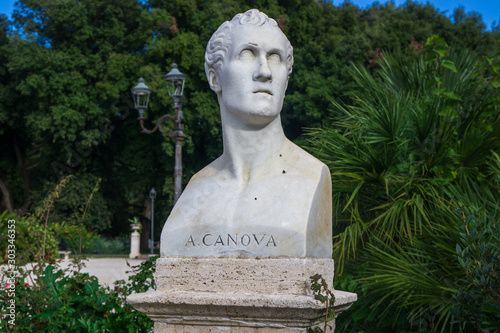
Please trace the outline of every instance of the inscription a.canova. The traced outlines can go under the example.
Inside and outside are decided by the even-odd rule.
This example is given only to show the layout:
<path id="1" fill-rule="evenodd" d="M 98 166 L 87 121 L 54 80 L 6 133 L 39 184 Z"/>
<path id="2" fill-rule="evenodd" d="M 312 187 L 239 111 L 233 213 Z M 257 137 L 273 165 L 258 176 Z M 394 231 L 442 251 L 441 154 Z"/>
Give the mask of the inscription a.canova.
<path id="1" fill-rule="evenodd" d="M 293 63 L 293 48 L 275 21 L 254 8 L 221 25 L 211 38 L 207 46 L 205 57 L 205 69 L 210 87 L 216 93 L 220 107 L 223 136 L 223 154 L 217 159 L 193 176 L 166 222 L 161 235 L 161 257 L 316 257 L 331 258 L 331 177 L 327 167 L 287 139 L 283 132 L 280 115 Z"/>
<path id="2" fill-rule="evenodd" d="M 220 235 L 208 233 L 204 235 L 199 239 L 190 234 L 188 239 L 185 244 L 185 246 L 218 246 L 237 247 L 240 245 L 246 247 L 251 245 L 262 246 L 267 246 L 265 247 L 273 246 L 277 247 L 274 235 L 258 234 L 244 234 L 240 235 L 236 234 L 230 234 Z"/>

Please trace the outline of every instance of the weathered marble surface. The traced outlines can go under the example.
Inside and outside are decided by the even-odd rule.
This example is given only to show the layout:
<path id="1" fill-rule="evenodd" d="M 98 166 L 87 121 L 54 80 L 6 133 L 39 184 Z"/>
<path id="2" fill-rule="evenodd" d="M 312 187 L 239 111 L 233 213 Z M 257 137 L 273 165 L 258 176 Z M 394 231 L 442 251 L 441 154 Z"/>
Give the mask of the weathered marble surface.
<path id="1" fill-rule="evenodd" d="M 223 24 L 212 37 L 207 48 L 205 68 L 210 86 L 217 94 L 221 112 L 224 151 L 221 156 L 194 176 L 179 199 L 163 229 L 160 246 L 161 256 L 157 261 L 156 276 L 157 290 L 128 296 L 126 301 L 155 321 L 155 332 L 184 333 L 232 332 L 245 333 L 305 333 L 323 317 L 324 305 L 313 298 L 310 288 L 310 276 L 320 273 L 329 284 L 333 281 L 334 265 L 332 258 L 331 183 L 329 170 L 325 165 L 288 140 L 284 135 L 281 125 L 280 113 L 293 62 L 292 47 L 275 22 L 256 10 L 251 10 Z M 348 308 L 357 298 L 356 294 L 334 291 L 336 314 Z"/>
<path id="2" fill-rule="evenodd" d="M 261 259 L 223 258 L 158 258 L 156 264 L 156 271 L 155 278 L 157 291 L 167 292 L 171 291 L 186 292 L 232 293 L 259 294 L 271 295 L 275 294 L 292 295 L 311 295 L 310 284 L 310 277 L 320 272 L 324 279 L 329 282 L 333 281 L 334 269 L 333 259 L 319 258 L 265 258 Z"/>
<path id="3" fill-rule="evenodd" d="M 217 95 L 220 106 L 223 134 L 223 154 L 191 179 L 166 222 L 161 236 L 160 251 L 162 257 L 310 257 L 331 258 L 331 179 L 329 170 L 324 164 L 285 138 L 281 124 L 280 113 L 293 63 L 293 52 L 290 43 L 274 21 L 256 10 L 251 10 L 222 25 L 213 36 L 207 47 L 205 68 L 210 86 Z"/>
<path id="4" fill-rule="evenodd" d="M 127 301 L 137 309 L 145 313 L 155 321 L 155 332 L 253 332 L 257 333 L 278 332 L 307 332 L 307 328 L 313 326 L 322 315 L 324 306 L 311 295 L 310 285 L 310 276 L 317 273 L 322 275 L 328 283 L 333 280 L 333 260 L 320 258 L 274 258 L 262 259 L 246 258 L 160 258 L 157 262 L 157 272 L 155 278 L 158 290 L 128 296 Z M 335 290 L 335 310 L 337 314 L 348 308 L 358 297 L 354 294 Z"/>

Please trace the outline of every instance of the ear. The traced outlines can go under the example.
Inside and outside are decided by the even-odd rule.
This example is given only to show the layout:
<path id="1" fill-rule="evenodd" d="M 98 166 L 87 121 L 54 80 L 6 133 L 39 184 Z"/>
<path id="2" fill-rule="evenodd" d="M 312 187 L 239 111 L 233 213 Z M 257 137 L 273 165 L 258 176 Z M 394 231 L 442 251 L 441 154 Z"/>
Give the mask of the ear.
<path id="1" fill-rule="evenodd" d="M 208 74 L 208 79 L 210 87 L 213 91 L 217 93 L 221 92 L 221 87 L 219 83 L 214 69 L 212 68 L 210 68 Z"/>

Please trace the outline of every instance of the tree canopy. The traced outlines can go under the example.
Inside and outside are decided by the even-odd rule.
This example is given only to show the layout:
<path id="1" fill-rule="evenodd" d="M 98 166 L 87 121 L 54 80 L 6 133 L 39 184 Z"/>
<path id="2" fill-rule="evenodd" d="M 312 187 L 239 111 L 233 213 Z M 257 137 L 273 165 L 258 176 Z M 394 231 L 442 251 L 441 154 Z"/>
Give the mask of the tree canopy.
<path id="1" fill-rule="evenodd" d="M 162 77 L 175 61 L 187 76 L 183 109 L 186 139 L 184 146 L 184 185 L 196 171 L 221 154 L 221 127 L 216 95 L 209 89 L 204 72 L 204 51 L 209 38 L 221 23 L 250 8 L 257 8 L 276 19 L 294 47 L 295 63 L 282 114 L 286 134 L 293 140 L 301 141 L 303 128 L 331 126 L 330 112 L 332 100 L 349 100 L 350 93 L 356 89 L 348 72 L 348 64 L 355 63 L 370 72 L 377 72 L 382 51 L 390 51 L 403 62 L 417 57 L 427 37 L 438 33 L 452 48 L 467 49 L 481 56 L 491 53 L 499 36 L 498 30 L 487 32 L 479 15 L 458 8 L 451 20 L 430 5 L 422 5 L 410 1 L 397 8 L 394 3 L 376 4 L 363 10 L 348 2 L 335 6 L 329 1 L 305 0 L 233 0 L 111 1 L 20 0 L 16 4 L 12 22 L 0 16 L 0 169 L 1 209 L 26 214 L 65 175 L 75 175 L 60 195 L 65 198 L 55 205 L 52 215 L 55 222 L 65 222 L 75 210 L 81 209 L 98 180 L 103 179 L 86 221 L 89 230 L 115 236 L 128 232 L 127 218 L 142 213 L 148 200 L 148 192 L 151 187 L 159 188 L 157 220 L 165 220 L 172 205 L 174 152 L 172 139 L 165 135 L 141 135 L 129 90 L 142 76 L 153 90 L 146 116 L 149 127 L 162 115 L 171 111 L 171 102 Z"/>

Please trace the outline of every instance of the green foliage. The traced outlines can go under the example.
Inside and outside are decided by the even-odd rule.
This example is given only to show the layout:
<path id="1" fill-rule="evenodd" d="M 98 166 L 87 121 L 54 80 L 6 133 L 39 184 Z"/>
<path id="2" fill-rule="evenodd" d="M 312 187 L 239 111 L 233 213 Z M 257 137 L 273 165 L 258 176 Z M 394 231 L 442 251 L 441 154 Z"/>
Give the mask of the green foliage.
<path id="1" fill-rule="evenodd" d="M 109 228 L 111 216 L 102 192 L 100 189 L 102 179 L 89 174 L 80 173 L 74 177 L 61 191 L 56 204 L 51 211 L 50 222 L 56 224 L 63 226 L 67 229 L 72 229 L 74 234 L 77 228 L 83 228 L 82 232 L 88 231 L 95 233 Z M 48 183 L 45 188 L 55 186 L 51 183 Z M 38 201 L 37 196 L 34 196 L 35 205 Z M 69 236 L 61 234 L 61 238 Z M 86 197 L 88 201 L 84 201 Z"/>
<path id="2" fill-rule="evenodd" d="M 338 120 L 332 128 L 311 130 L 310 150 L 328 164 L 332 171 L 334 219 L 334 257 L 338 273 L 356 276 L 350 284 L 361 295 L 350 313 L 339 317 L 338 325 L 342 330 L 393 331 L 450 331 L 470 329 L 463 320 L 457 323 L 452 314 L 458 292 L 463 286 L 461 273 L 455 259 L 457 243 L 461 242 L 457 228 L 462 224 L 455 212 L 455 208 L 465 205 L 482 212 L 497 212 L 499 208 L 500 169 L 498 155 L 500 151 L 500 92 L 492 83 L 493 77 L 490 63 L 498 64 L 498 52 L 491 58 L 481 60 L 469 52 L 458 52 L 448 49 L 445 40 L 432 36 L 425 45 L 422 57 L 410 62 L 404 62 L 388 54 L 383 54 L 384 61 L 379 63 L 380 70 L 374 74 L 359 66 L 351 66 L 350 71 L 358 90 L 352 94 L 352 105 L 346 106 L 334 101 L 334 115 Z"/>
<path id="3" fill-rule="evenodd" d="M 45 259 L 58 258 L 58 242 L 54 231 L 50 228 L 45 229 L 43 224 L 37 222 L 32 219 L 19 217 L 14 214 L 9 214 L 5 212 L 0 215 L 0 246 L 2 250 L 2 261 L 7 262 L 7 247 L 8 236 L 7 229 L 8 225 L 7 222 L 10 218 L 16 221 L 15 226 L 16 236 L 15 240 L 16 256 L 16 264 L 20 265 L 39 260 L 42 253 L 44 237 L 45 239 Z"/>
<path id="4" fill-rule="evenodd" d="M 328 328 L 332 328 L 330 324 L 335 320 L 335 310 L 334 306 L 335 302 L 335 296 L 325 280 L 320 274 L 316 274 L 310 277 L 311 284 L 310 288 L 313 294 L 314 298 L 324 304 L 325 308 L 324 313 L 324 317 L 320 318 L 320 321 L 325 322 L 322 329 L 319 324 L 313 329 L 309 328 L 309 332 L 314 333 L 319 332 L 317 333 L 327 332 Z"/>
<path id="5" fill-rule="evenodd" d="M 430 234 L 410 246 L 406 244 L 389 246 L 381 243 L 370 244 L 359 260 L 366 263 L 357 268 L 354 275 L 348 274 L 337 277 L 335 288 L 358 293 L 359 299 L 347 313 L 340 315 L 337 326 L 348 331 L 365 330 L 372 332 L 416 332 L 445 331 L 476 332 L 497 331 L 500 301 L 498 297 L 498 249 L 500 245 L 498 238 L 498 223 L 490 216 L 481 221 L 472 215 L 465 218 L 460 210 L 454 217 L 455 227 L 449 230 L 448 237 L 434 237 Z M 465 271 L 464 265 L 470 269 Z"/>
<path id="6" fill-rule="evenodd" d="M 363 68 L 352 66 L 350 70 L 361 91 L 353 97 L 355 106 L 344 107 L 335 102 L 337 126 L 329 129 L 311 130 L 311 150 L 326 162 L 333 172 L 335 210 L 334 215 L 339 223 L 337 241 L 334 247 L 337 259 L 342 263 L 342 259 L 354 256 L 358 245 L 362 244 L 364 235 L 374 236 L 387 243 L 395 238 L 412 240 L 414 236 L 437 227 L 436 221 L 449 219 L 452 213 L 446 209 L 453 195 L 450 191 L 454 186 L 466 186 L 473 193 L 495 195 L 491 191 L 498 186 L 497 168 L 494 163 L 500 144 L 499 108 L 490 104 L 498 98 L 498 91 L 490 89 L 476 80 L 477 71 L 472 56 L 461 55 L 455 57 L 460 73 L 444 68 L 445 74 L 438 73 L 441 69 L 432 61 L 426 65 L 421 59 L 410 65 L 405 65 L 385 54 L 386 63 L 381 64 L 380 79 L 376 79 Z M 458 100 L 435 91 L 445 89 L 465 98 Z M 431 85 L 425 75 L 430 75 L 441 83 L 434 81 Z M 439 190 L 448 186 L 450 190 L 445 193 Z"/>
<path id="7" fill-rule="evenodd" d="M 148 260 L 144 261 L 138 266 L 130 266 L 129 262 L 127 265 L 133 270 L 127 273 L 133 272 L 134 274 L 129 277 L 129 282 L 125 283 L 121 282 L 117 284 L 124 286 L 129 292 L 140 293 L 145 292 L 151 289 L 156 290 L 156 286 L 154 278 L 156 267 L 156 261 L 158 258 L 158 256 L 151 256 Z"/>
<path id="8" fill-rule="evenodd" d="M 169 110 L 171 103 L 162 78 L 174 61 L 187 76 L 183 111 L 187 138 L 183 146 L 184 182 L 221 153 L 222 142 L 219 110 L 216 97 L 205 81 L 203 52 L 214 29 L 237 13 L 256 7 L 275 18 L 294 46 L 295 63 L 281 115 L 287 136 L 303 142 L 302 127 L 317 127 L 314 150 L 334 171 L 335 255 L 338 268 L 351 273 L 369 251 L 380 257 L 400 247 L 410 256 L 393 261 L 425 259 L 428 266 L 442 264 L 431 260 L 441 247 L 448 255 L 455 252 L 454 231 L 457 223 L 454 209 L 463 205 L 495 213 L 498 199 L 500 160 L 499 144 L 500 58 L 496 43 L 500 31 L 486 32 L 479 16 L 458 7 L 451 20 L 431 5 L 409 2 L 397 7 L 393 2 L 377 3 L 363 10 L 348 2 L 335 7 L 331 1 L 303 0 L 230 0 L 68 1 L 22 0 L 17 2 L 13 23 L 0 16 L 0 210 L 28 217 L 19 219 L 19 243 L 24 245 L 32 259 L 41 253 L 45 237 L 45 254 L 56 250 L 55 235 L 81 242 L 97 233 L 112 237 L 129 235 L 128 218 L 139 215 L 147 232 L 148 189 L 158 188 L 156 221 L 164 220 L 173 202 L 173 141 L 168 136 L 140 134 L 129 90 L 142 75 L 154 92 L 146 115 L 148 127 Z M 37 216 L 36 209 L 68 173 L 76 176 L 60 192 L 57 203 Z M 413 314 L 404 304 L 396 325 L 404 327 Z M 336 101 L 334 114 L 330 114 L 331 99 Z M 92 198 L 92 206 L 82 202 L 81 198 Z M 390 309 L 390 298 L 379 304 Z M 427 240 L 436 242 L 436 248 L 429 249 Z M 363 272 L 375 274 L 368 266 Z M 99 191 L 94 191 L 100 178 Z"/>
<path id="9" fill-rule="evenodd" d="M 6 210 L 0 214 L 0 248 L 3 250 L 1 254 L 3 263 L 7 263 L 8 257 L 8 244 L 11 244 L 15 246 L 16 259 L 16 264 L 23 264 L 27 262 L 32 261 L 40 255 L 40 250 L 42 246 L 42 241 L 44 234 L 44 226 L 38 223 L 34 223 L 28 219 L 19 217 L 15 214 L 9 214 Z M 53 232 L 48 229 L 46 239 L 46 252 L 49 257 L 56 257 L 58 243 Z M 15 236 L 10 243 L 10 239 L 8 232 L 8 220 L 15 220 Z"/>
<path id="10" fill-rule="evenodd" d="M 139 2 L 135 0 L 113 1 L 68 1 L 22 0 L 16 4 L 13 23 L 2 18 L 0 25 L 0 128 L 1 210 L 18 211 L 23 215 L 44 198 L 48 190 L 67 174 L 77 175 L 52 213 L 55 222 L 62 223 L 81 207 L 77 197 L 88 195 L 97 179 L 102 179 L 101 190 L 94 198 L 86 220 L 86 229 L 112 236 L 128 234 L 128 226 L 124 222 L 134 215 L 142 215 L 148 199 L 147 192 L 150 187 L 163 188 L 157 199 L 158 211 L 157 220 L 164 220 L 172 204 L 174 152 L 172 139 L 164 135 L 141 135 L 130 96 L 130 89 L 142 75 L 153 90 L 146 122 L 149 127 L 170 109 L 171 103 L 162 78 L 174 61 L 187 76 L 184 109 L 186 140 L 183 147 L 184 183 L 197 171 L 221 154 L 222 145 L 220 119 L 216 96 L 207 85 L 203 66 L 205 45 L 216 28 L 237 13 L 257 7 L 277 20 L 294 47 L 295 65 L 289 84 L 282 115 L 285 132 L 292 139 L 296 139 L 305 127 L 329 127 L 328 110 L 331 100 L 348 101 L 347 95 L 354 90 L 347 66 L 351 61 L 369 68 L 370 72 L 378 71 L 381 51 L 391 51 L 404 63 L 416 58 L 428 36 L 438 34 L 446 39 L 450 46 L 487 55 L 494 47 L 498 32 L 485 32 L 478 15 L 456 11 L 453 22 L 431 6 L 409 2 L 397 8 L 393 3 L 375 4 L 363 10 L 347 2 L 335 7 L 330 1 L 300 0 L 289 1 L 183 0 Z M 144 228 L 148 230 L 147 219 L 143 217 Z M 439 65 L 445 70 L 449 63 Z M 444 94 L 456 92 L 450 88 Z"/>
<path id="11" fill-rule="evenodd" d="M 126 220 L 126 208 L 122 202 L 120 207 L 110 204 L 111 193 L 120 188 L 127 178 L 132 187 L 136 179 L 117 170 L 129 170 L 128 160 L 132 162 L 132 168 L 144 161 L 150 164 L 154 156 L 136 161 L 126 153 L 122 153 L 124 120 L 132 110 L 129 94 L 131 80 L 137 73 L 139 55 L 144 46 L 138 20 L 142 7 L 136 0 L 113 2 L 67 2 L 33 0 L 18 2 L 14 18 L 23 35 L 11 35 L 5 48 L 7 60 L 6 84 L 1 95 L 5 97 L 0 119 L 5 119 L 6 130 L 2 135 L 2 150 L 7 152 L 8 160 L 2 160 L 2 174 L 5 169 L 13 203 L 27 201 L 16 188 L 32 190 L 33 197 L 28 196 L 33 203 L 44 197 L 47 189 L 68 173 L 78 174 L 77 180 L 67 188 L 64 198 L 53 217 L 61 223 L 78 209 L 78 196 L 87 196 L 98 178 L 105 179 L 100 193 L 96 195 L 93 209 L 88 215 L 89 230 L 101 231 L 110 227 L 111 218 Z M 142 144 L 131 145 L 130 149 L 142 150 Z M 125 133 L 133 132 L 126 127 Z M 126 195 L 128 191 L 117 191 Z"/>
<path id="12" fill-rule="evenodd" d="M 460 241 L 456 245 L 456 257 L 462 271 L 461 287 L 454 296 L 455 306 L 450 309 L 456 319 L 460 322 L 465 323 L 480 332 L 492 332 L 500 330 L 500 221 L 490 216 L 481 219 L 474 215 L 465 216 L 465 212 L 462 210 L 463 223 L 459 228 Z"/>
<path id="13" fill-rule="evenodd" d="M 0 244 L 4 245 L 5 251 L 2 255 L 4 262 L 7 256 L 8 229 L 8 220 L 15 220 L 15 229 L 16 233 L 15 244 L 17 264 L 22 264 L 35 261 L 39 263 L 43 259 L 51 260 L 58 257 L 59 242 L 63 237 L 73 254 L 90 253 L 82 251 L 83 247 L 90 247 L 93 253 L 123 253 L 128 245 L 127 241 L 106 242 L 97 237 L 91 237 L 92 233 L 85 228 L 85 220 L 94 196 L 98 192 L 100 180 L 99 179 L 90 193 L 86 202 L 78 212 L 74 212 L 69 220 L 58 223 L 53 220 L 52 214 L 55 208 L 64 197 L 64 188 L 69 184 L 73 177 L 69 176 L 63 179 L 36 208 L 33 214 L 23 217 L 18 217 L 14 214 L 10 214 L 6 211 L 0 215 L 0 230 L 3 231 L 0 237 Z M 116 245 L 110 250 L 109 245 Z M 89 243 L 88 238 L 93 240 Z"/>
<path id="14" fill-rule="evenodd" d="M 5 245 L 7 241 L 7 224 L 9 219 L 13 219 L 16 221 L 15 226 L 16 235 L 15 242 L 16 256 L 17 264 L 23 264 L 29 262 L 55 258 L 58 258 L 58 243 L 53 226 L 48 224 L 51 210 L 54 206 L 56 199 L 58 199 L 62 190 L 72 177 L 67 177 L 60 182 L 52 191 L 50 191 L 41 204 L 37 206 L 34 213 L 25 217 L 18 217 L 14 214 L 8 214 L 8 212 L 2 212 L 0 230 L 5 231 L 2 235 L 1 242 Z M 5 250 L 3 258 L 5 262 L 7 251 L 7 246 L 4 246 Z"/>
<path id="15" fill-rule="evenodd" d="M 129 254 L 130 252 L 130 238 L 107 238 L 100 236 L 96 236 L 90 237 L 63 238 L 63 239 L 67 246 L 67 250 L 73 254 L 84 255 L 92 255 L 94 254 L 101 255 L 108 254 L 106 255 Z"/>
<path id="16" fill-rule="evenodd" d="M 66 270 L 62 270 L 47 264 L 34 282 L 28 279 L 25 271 L 22 276 L 16 279 L 15 286 L 16 325 L 10 328 L 5 320 L 0 325 L 2 331 L 9 332 L 13 331 L 34 332 L 152 332 L 153 322 L 146 315 L 133 309 L 124 299 L 133 292 L 143 292 L 155 286 L 151 281 L 156 258 L 152 258 L 138 266 L 132 267 L 135 274 L 130 277 L 130 282 L 119 281 L 114 288 L 100 285 L 96 278 L 73 268 Z M 0 289 L 0 297 L 6 300 L 10 299 L 8 287 Z M 3 302 L 0 306 L 0 313 L 6 314 L 8 302 Z"/>
<path id="17" fill-rule="evenodd" d="M 432 330 L 429 324 L 431 321 L 428 314 L 410 320 L 407 309 L 408 308 L 400 307 L 396 309 L 390 307 L 390 302 L 386 300 L 381 301 L 377 298 L 371 296 L 372 288 L 367 284 L 365 279 L 359 278 L 366 276 L 368 262 L 360 265 L 354 274 L 344 274 L 336 276 L 334 285 L 335 289 L 344 290 L 351 292 L 357 293 L 358 299 L 347 311 L 340 314 L 336 321 L 336 325 L 337 329 L 349 332 L 369 332 L 373 333 L 396 332 L 428 332 Z M 387 312 L 392 312 L 388 316 Z"/>

